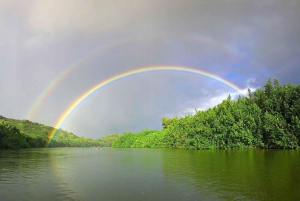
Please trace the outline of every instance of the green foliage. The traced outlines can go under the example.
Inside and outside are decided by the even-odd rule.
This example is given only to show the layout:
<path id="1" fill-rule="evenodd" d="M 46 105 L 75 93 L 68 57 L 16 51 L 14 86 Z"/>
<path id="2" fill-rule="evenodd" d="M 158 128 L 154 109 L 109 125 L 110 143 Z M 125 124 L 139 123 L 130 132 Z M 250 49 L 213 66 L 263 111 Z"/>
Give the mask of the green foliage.
<path id="1" fill-rule="evenodd" d="M 161 148 L 165 147 L 163 142 L 163 138 L 162 131 L 152 130 L 146 129 L 138 133 L 134 134 L 131 132 L 126 132 L 121 135 L 112 143 L 112 147 L 119 148 Z"/>
<path id="2" fill-rule="evenodd" d="M 299 126 L 300 110 L 300 87 L 290 83 L 286 85 L 280 85 L 278 80 L 276 78 L 274 81 L 274 87 L 270 80 L 267 83 L 264 90 L 257 90 L 254 94 L 254 101 L 261 109 L 263 114 L 261 118 L 262 119 L 263 129 L 262 128 L 264 143 L 266 148 L 298 148 L 300 144 Z"/>
<path id="3" fill-rule="evenodd" d="M 273 115 L 267 112 L 266 112 L 264 116 L 264 124 L 263 129 L 264 127 L 265 138 L 266 144 L 268 148 L 297 148 L 297 140 L 296 136 L 288 132 L 287 125 L 285 119 L 280 118 L 280 115 Z"/>
<path id="4" fill-rule="evenodd" d="M 194 149 L 204 149 L 219 148 L 223 149 L 232 148 L 277 148 L 290 149 L 299 148 L 300 136 L 300 87 L 292 84 L 284 85 L 280 85 L 278 80 L 274 79 L 274 86 L 269 79 L 263 90 L 258 90 L 253 93 L 248 89 L 249 97 L 240 97 L 234 101 L 231 100 L 231 96 L 218 105 L 205 111 L 196 111 L 196 115 L 179 118 L 175 117 L 170 119 L 163 117 L 162 121 L 163 131 L 144 130 L 136 134 L 131 133 L 124 133 L 113 143 L 113 147 L 134 147 L 157 148 L 162 147 L 171 148 Z"/>
<path id="5" fill-rule="evenodd" d="M 102 143 L 100 144 L 104 147 L 111 147 L 113 142 L 118 138 L 119 138 L 119 134 L 108 134 L 104 136 L 101 140 Z"/>
<path id="6" fill-rule="evenodd" d="M 6 148 L 24 148 L 29 146 L 28 142 L 27 144 L 28 138 L 24 135 L 13 125 L 9 122 L 5 120 L 1 119 L 3 120 L 0 120 L 0 147 L 1 149 Z"/>
<path id="7" fill-rule="evenodd" d="M 162 117 L 163 130 L 152 130 L 146 129 L 138 133 L 126 132 L 122 134 L 109 134 L 100 139 L 93 140 L 93 139 L 77 136 L 72 133 L 59 129 L 56 132 L 55 138 L 51 142 L 50 147 L 70 146 L 100 146 L 130 148 L 171 148 L 194 149 L 205 149 L 218 148 L 222 149 L 235 148 L 269 148 L 292 149 L 299 148 L 300 144 L 300 87 L 293 84 L 281 85 L 276 78 L 273 84 L 269 79 L 263 89 L 259 89 L 253 93 L 248 89 L 249 97 L 240 97 L 234 102 L 229 94 L 228 98 L 218 105 L 205 111 L 196 111 L 196 115 L 191 115 L 180 118 L 176 117 L 169 119 Z M 11 119 L 0 116 L 0 148 L 43 147 L 49 134 L 54 128 L 26 120 L 19 120 Z"/>
<path id="8" fill-rule="evenodd" d="M 7 118 L 0 116 L 0 148 L 25 148 L 29 147 L 33 148 L 38 147 L 44 147 L 47 141 L 47 137 L 52 131 L 53 127 L 47 126 L 27 120 L 19 120 Z M 57 129 L 56 134 L 54 138 L 48 146 L 51 147 L 80 147 L 103 146 L 109 146 L 113 142 L 107 142 L 106 138 L 103 140 L 99 139 L 95 140 L 89 138 L 83 137 L 79 137 L 67 131 L 61 129 Z"/>

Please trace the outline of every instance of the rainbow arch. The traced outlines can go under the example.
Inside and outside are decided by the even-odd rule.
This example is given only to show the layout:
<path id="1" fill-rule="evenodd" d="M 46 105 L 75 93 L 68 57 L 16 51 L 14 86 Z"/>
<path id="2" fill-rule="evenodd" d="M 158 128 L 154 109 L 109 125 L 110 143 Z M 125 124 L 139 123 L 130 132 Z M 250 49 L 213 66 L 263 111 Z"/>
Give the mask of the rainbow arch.
<path id="1" fill-rule="evenodd" d="M 57 128 L 59 128 L 62 124 L 68 117 L 82 102 L 99 89 L 106 86 L 111 83 L 118 80 L 134 75 L 148 72 L 159 71 L 174 71 L 191 73 L 205 76 L 211 78 L 224 84 L 235 90 L 239 93 L 243 95 L 247 96 L 243 91 L 242 89 L 237 86 L 233 83 L 225 79 L 206 71 L 201 70 L 188 67 L 178 66 L 150 66 L 148 67 L 144 67 L 131 70 L 118 74 L 108 78 L 105 80 L 98 83 L 89 89 L 77 98 L 60 116 L 54 126 L 54 128 L 49 134 L 47 138 L 46 144 L 47 148 L 48 146 L 51 142 L 55 136 Z"/>
<path id="2" fill-rule="evenodd" d="M 93 58 L 100 55 L 100 54 L 108 51 L 120 45 L 130 41 L 134 39 L 134 37 L 127 37 L 129 38 L 122 39 L 99 47 L 91 51 L 86 55 L 73 63 L 67 67 L 56 77 L 47 85 L 37 98 L 30 108 L 28 112 L 25 117 L 25 119 L 32 119 L 37 110 L 46 98 L 58 85 L 61 82 L 72 72 L 77 68 L 79 68 L 85 64 Z"/>
<path id="3" fill-rule="evenodd" d="M 83 57 L 73 63 L 67 67 L 45 87 L 31 106 L 26 114 L 24 119 L 29 119 L 29 120 L 33 118 L 37 110 L 41 105 L 49 94 L 72 72 L 76 69 L 79 68 L 95 57 L 102 53 L 112 49 L 127 42 L 133 41 L 138 38 L 135 36 L 131 36 L 119 40 L 112 43 L 106 44 L 97 48 L 93 50 Z M 224 50 L 240 56 L 244 56 L 242 54 L 230 46 L 223 43 L 217 41 L 212 38 L 202 35 L 181 34 L 175 33 L 162 33 L 157 35 L 162 38 L 173 38 L 177 40 L 187 41 L 195 43 L 203 43 L 211 45 L 215 45 Z"/>

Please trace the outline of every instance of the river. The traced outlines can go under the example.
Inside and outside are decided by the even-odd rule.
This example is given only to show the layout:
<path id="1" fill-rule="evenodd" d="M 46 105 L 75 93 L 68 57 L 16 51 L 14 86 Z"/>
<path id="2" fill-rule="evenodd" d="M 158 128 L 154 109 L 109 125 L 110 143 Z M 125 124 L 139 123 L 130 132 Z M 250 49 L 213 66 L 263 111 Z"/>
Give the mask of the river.
<path id="1" fill-rule="evenodd" d="M 46 148 L 36 149 L 0 150 L 0 201 L 19 200 L 85 200 L 89 201 L 96 200 L 131 200 L 228 200 L 300 200 L 300 150 L 261 150 L 257 149 L 243 150 L 202 150 L 198 151 L 192 150 L 164 149 L 125 149 L 103 148 L 99 150 L 92 148 Z"/>

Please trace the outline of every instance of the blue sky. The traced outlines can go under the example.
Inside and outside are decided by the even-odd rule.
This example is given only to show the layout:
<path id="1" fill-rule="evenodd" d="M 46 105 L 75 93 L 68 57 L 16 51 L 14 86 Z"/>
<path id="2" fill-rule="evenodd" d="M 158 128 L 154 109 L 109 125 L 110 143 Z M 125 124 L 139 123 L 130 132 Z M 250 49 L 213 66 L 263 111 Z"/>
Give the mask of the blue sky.
<path id="1" fill-rule="evenodd" d="M 24 119 L 39 96 L 52 81 L 71 65 L 83 58 L 88 58 L 63 79 L 47 96 L 30 120 L 53 126 L 59 117 L 74 100 L 94 85 L 116 74 L 146 66 L 167 65 L 184 66 L 206 71 L 228 80 L 244 90 L 262 88 L 268 79 L 278 78 L 282 84 L 291 83 L 300 84 L 300 36 L 300 2 L 296 0 L 277 1 L 271 0 L 228 0 L 224 1 L 208 0 L 187 0 L 183 1 L 173 0 L 148 1 L 142 0 L 135 1 L 113 0 L 108 1 L 38 0 L 21 1 L 3 0 L 0 4 L 0 21 L 1 25 L 0 58 L 0 115 L 11 118 Z M 70 131 L 77 135 L 97 138 L 109 133 L 129 131 L 135 132 L 144 128 L 161 129 L 161 117 L 182 116 L 193 113 L 196 108 L 204 110 L 219 103 L 229 95 L 236 96 L 237 92 L 224 84 L 203 76 L 179 72 L 152 72 L 129 77 L 113 83 L 96 92 L 82 103 L 61 126 L 62 129 Z M 87 57 L 93 51 L 93 56 Z"/>

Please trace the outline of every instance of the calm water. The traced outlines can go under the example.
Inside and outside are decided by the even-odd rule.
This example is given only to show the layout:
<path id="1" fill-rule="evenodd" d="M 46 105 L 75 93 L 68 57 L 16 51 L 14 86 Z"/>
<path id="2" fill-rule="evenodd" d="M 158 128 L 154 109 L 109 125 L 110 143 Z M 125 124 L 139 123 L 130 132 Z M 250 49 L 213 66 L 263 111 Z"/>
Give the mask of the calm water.
<path id="1" fill-rule="evenodd" d="M 300 151 L 294 150 L 210 150 L 198 151 L 163 149 L 122 149 L 104 148 L 97 150 L 90 148 L 52 148 L 45 149 L 0 150 L 0 200 L 95 200 L 223 200 L 300 200 Z"/>

